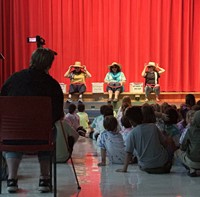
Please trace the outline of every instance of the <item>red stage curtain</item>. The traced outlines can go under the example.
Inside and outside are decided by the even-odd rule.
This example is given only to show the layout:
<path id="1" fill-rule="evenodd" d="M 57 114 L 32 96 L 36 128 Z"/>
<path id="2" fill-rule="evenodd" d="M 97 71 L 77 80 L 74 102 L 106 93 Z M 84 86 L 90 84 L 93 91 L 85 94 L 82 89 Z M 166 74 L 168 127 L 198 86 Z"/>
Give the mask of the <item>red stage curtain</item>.
<path id="1" fill-rule="evenodd" d="M 140 76 L 145 62 L 154 61 L 160 64 L 160 66 L 166 69 L 166 72 L 162 74 L 160 81 L 162 91 L 200 91 L 200 20 L 200 0 L 0 0 L 0 50 L 4 55 L 6 59 L 0 62 L 0 86 L 6 80 L 9 75 L 16 71 L 20 70 L 29 66 L 29 61 L 32 51 L 36 48 L 36 44 L 31 44 L 26 42 L 26 37 L 40 35 L 46 40 L 46 47 L 52 48 L 58 53 L 51 72 L 52 76 L 60 82 L 69 83 L 69 79 L 65 79 L 63 76 L 69 65 L 79 60 L 83 63 L 92 74 L 92 78 L 87 80 L 88 91 L 91 91 L 91 82 L 102 82 L 108 70 L 108 65 L 115 61 L 120 63 L 127 78 L 126 88 L 125 91 L 129 91 L 129 82 L 142 82 L 145 80 Z"/>

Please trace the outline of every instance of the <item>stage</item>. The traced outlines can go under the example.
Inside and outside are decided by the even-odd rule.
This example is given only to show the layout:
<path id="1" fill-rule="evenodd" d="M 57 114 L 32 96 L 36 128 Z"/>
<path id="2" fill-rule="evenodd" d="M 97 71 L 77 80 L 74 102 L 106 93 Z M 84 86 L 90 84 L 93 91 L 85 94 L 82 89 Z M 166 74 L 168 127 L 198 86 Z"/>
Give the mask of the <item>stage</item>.
<path id="1" fill-rule="evenodd" d="M 200 100 L 200 92 L 161 92 L 160 95 L 160 102 L 157 103 L 160 104 L 164 102 L 166 102 L 170 104 L 178 104 L 178 105 L 185 102 L 185 96 L 188 94 L 192 94 L 195 96 L 196 100 L 196 101 Z M 100 93 L 85 92 L 83 96 L 84 103 L 91 102 L 93 102 L 97 104 L 98 102 L 103 103 L 107 102 L 108 96 L 108 92 Z M 140 105 L 144 103 L 145 95 L 144 93 L 138 93 L 126 92 L 122 92 L 119 97 L 119 101 L 116 106 L 116 107 L 119 106 L 121 99 L 125 96 L 130 96 L 131 99 L 134 105 Z M 155 103 L 155 95 L 153 92 L 150 96 L 149 101 L 149 103 Z M 78 94 L 74 94 L 76 95 L 73 95 L 73 99 L 75 102 L 78 98 Z M 68 93 L 65 93 L 64 96 L 64 100 L 66 101 L 68 97 Z"/>

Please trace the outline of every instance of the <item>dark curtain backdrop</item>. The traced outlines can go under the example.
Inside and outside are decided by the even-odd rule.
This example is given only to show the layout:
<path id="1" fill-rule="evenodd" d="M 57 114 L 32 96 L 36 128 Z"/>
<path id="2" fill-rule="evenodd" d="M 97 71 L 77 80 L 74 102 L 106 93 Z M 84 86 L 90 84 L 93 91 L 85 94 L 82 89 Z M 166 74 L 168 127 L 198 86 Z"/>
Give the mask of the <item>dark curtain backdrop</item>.
<path id="1" fill-rule="evenodd" d="M 51 48 L 58 53 L 50 74 L 60 82 L 69 84 L 69 80 L 63 77 L 69 65 L 78 60 L 82 62 L 92 74 L 92 78 L 87 80 L 88 92 L 92 89 L 92 82 L 102 82 L 108 70 L 108 65 L 115 61 L 120 63 L 127 78 L 126 88 L 125 91 L 129 91 L 129 82 L 142 82 L 145 80 L 140 76 L 145 62 L 154 61 L 167 70 L 161 76 L 160 82 L 162 91 L 200 91 L 200 0 L 0 0 L 0 50 L 4 55 L 6 59 L 0 62 L 0 85 L 13 73 L 29 66 L 29 60 L 32 52 L 36 47 L 36 43 L 26 43 L 27 36 L 32 36 L 41 35 L 46 41 L 45 47 Z"/>

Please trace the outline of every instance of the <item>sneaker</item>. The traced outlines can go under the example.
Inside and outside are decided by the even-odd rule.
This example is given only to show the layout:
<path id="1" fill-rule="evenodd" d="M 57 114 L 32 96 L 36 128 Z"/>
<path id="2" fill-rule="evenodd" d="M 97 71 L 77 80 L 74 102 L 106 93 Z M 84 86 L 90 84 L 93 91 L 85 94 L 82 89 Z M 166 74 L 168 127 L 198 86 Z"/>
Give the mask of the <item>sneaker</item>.
<path id="1" fill-rule="evenodd" d="M 7 190 L 9 193 L 13 193 L 17 192 L 18 188 L 17 180 L 18 181 L 17 179 L 8 179 L 7 182 Z"/>
<path id="2" fill-rule="evenodd" d="M 111 103 L 112 101 L 112 99 L 110 97 L 107 102 L 107 103 Z"/>
<path id="3" fill-rule="evenodd" d="M 116 98 L 112 101 L 115 103 L 119 102 L 118 101 L 118 99 Z"/>
<path id="4" fill-rule="evenodd" d="M 159 98 L 156 98 L 156 101 L 159 102 L 160 101 Z"/>
<path id="5" fill-rule="evenodd" d="M 83 102 L 82 98 L 79 98 L 78 101 L 78 103 L 83 103 Z"/>
<path id="6" fill-rule="evenodd" d="M 51 190 L 51 183 L 50 179 L 40 179 L 39 182 L 39 186 L 38 190 L 41 192 L 50 192 Z"/>
<path id="7" fill-rule="evenodd" d="M 197 175 L 196 170 L 189 170 L 187 174 L 188 176 L 193 177 L 197 177 Z"/>
<path id="8" fill-rule="evenodd" d="M 67 99 L 67 103 L 72 103 L 72 100 L 71 99 Z"/>

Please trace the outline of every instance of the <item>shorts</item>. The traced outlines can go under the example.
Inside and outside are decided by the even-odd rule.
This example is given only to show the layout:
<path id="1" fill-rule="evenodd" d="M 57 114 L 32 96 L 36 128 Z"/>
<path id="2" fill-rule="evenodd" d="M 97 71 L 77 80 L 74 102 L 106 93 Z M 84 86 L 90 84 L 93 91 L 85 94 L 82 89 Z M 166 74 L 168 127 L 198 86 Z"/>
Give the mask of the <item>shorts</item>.
<path id="1" fill-rule="evenodd" d="M 82 94 L 86 91 L 86 87 L 85 84 L 70 84 L 69 90 L 69 94 L 72 94 L 77 92 L 78 93 Z"/>
<path id="2" fill-rule="evenodd" d="M 124 87 L 123 86 L 122 87 L 120 83 L 116 82 L 117 83 L 111 82 L 113 83 L 109 83 L 109 86 L 108 84 L 106 90 L 109 91 L 110 90 L 114 92 L 119 91 L 120 93 L 124 91 Z"/>

